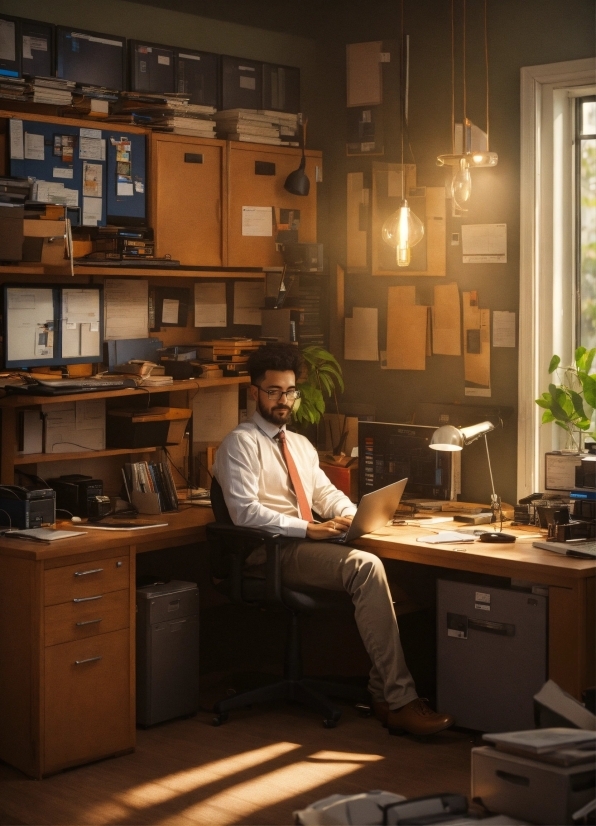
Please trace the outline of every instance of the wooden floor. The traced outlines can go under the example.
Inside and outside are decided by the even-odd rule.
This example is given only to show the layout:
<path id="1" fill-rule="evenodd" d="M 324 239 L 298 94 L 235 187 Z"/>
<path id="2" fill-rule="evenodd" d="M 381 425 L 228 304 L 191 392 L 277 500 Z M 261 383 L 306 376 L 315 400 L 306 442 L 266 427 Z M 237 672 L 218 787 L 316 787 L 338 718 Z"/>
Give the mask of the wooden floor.
<path id="1" fill-rule="evenodd" d="M 358 717 L 354 709 L 345 705 L 341 721 L 334 730 L 324 729 L 318 716 L 297 706 L 281 703 L 235 712 L 221 728 L 211 727 L 211 716 L 201 712 L 195 717 L 139 731 L 136 753 L 74 769 L 37 782 L 0 763 L 0 824 L 167 824 L 225 826 L 229 824 L 292 824 L 292 812 L 333 793 L 353 793 L 379 788 L 412 797 L 447 791 L 469 794 L 471 737 L 462 732 L 444 732 L 429 738 L 389 736 L 376 720 Z"/>

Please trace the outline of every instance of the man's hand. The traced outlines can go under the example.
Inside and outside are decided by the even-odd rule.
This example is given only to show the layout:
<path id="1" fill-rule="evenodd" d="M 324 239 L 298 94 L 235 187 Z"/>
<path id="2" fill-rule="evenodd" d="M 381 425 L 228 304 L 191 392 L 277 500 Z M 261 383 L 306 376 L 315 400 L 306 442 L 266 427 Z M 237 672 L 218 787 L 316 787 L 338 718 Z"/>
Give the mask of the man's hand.
<path id="1" fill-rule="evenodd" d="M 323 541 L 330 538 L 336 537 L 348 529 L 352 521 L 352 516 L 341 517 L 341 516 L 328 521 L 320 523 L 309 523 L 306 532 L 307 538 L 317 541 Z"/>

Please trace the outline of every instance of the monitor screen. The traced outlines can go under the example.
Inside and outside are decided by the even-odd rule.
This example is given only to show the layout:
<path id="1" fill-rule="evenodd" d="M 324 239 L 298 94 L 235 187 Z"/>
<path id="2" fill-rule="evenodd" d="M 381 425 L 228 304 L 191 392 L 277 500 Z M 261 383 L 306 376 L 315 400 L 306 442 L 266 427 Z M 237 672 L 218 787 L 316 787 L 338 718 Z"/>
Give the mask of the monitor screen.
<path id="1" fill-rule="evenodd" d="M 77 286 L 17 285 L 6 284 L 3 289 L 4 297 L 4 331 L 5 365 L 6 369 L 24 369 L 41 366 L 53 367 L 77 363 L 97 363 L 102 361 L 103 343 L 102 319 L 103 315 L 103 289 L 94 285 Z"/>
<path id="2" fill-rule="evenodd" d="M 358 426 L 359 438 L 359 496 L 407 477 L 408 481 L 403 498 L 446 500 L 455 499 L 459 486 L 460 453 L 443 452 L 430 449 L 429 444 L 436 428 L 431 426 L 360 421 Z"/>
<path id="3" fill-rule="evenodd" d="M 175 92 L 174 65 L 174 51 L 171 47 L 137 41 L 130 41 L 130 90 L 136 92 L 161 93 L 166 94 Z"/>
<path id="4" fill-rule="evenodd" d="M 190 103 L 218 107 L 218 56 L 214 54 L 183 49 L 176 49 L 175 53 L 176 71 L 176 92 L 189 96 Z"/>
<path id="5" fill-rule="evenodd" d="M 53 32 L 54 28 L 52 24 L 31 20 L 24 19 L 20 20 L 22 52 L 22 73 L 34 76 L 48 77 L 52 75 L 54 63 L 53 56 Z"/>
<path id="6" fill-rule="evenodd" d="M 0 16 L 0 77 L 20 77 L 21 55 L 19 29 L 19 23 L 18 19 L 6 16 Z"/>
<path id="7" fill-rule="evenodd" d="M 116 90 L 124 90 L 124 84 L 126 59 L 125 38 L 107 34 L 57 27 L 56 33 L 57 69 L 56 73 L 58 77 L 84 84 L 101 86 Z"/>
<path id="8" fill-rule="evenodd" d="M 296 67 L 291 67 L 264 63 L 263 68 L 263 109 L 290 113 L 300 113 L 300 69 Z"/>

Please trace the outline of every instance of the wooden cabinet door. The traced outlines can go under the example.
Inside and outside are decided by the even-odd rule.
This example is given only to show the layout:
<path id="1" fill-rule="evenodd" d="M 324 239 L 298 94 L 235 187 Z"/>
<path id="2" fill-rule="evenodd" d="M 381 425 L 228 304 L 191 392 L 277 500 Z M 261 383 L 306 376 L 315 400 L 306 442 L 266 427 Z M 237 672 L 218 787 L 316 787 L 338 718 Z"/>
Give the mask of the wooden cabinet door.
<path id="1" fill-rule="evenodd" d="M 70 765 L 74 765 L 134 748 L 134 733 L 131 720 L 130 683 L 130 641 L 128 628 L 90 638 L 52 646 L 45 649 L 45 728 L 44 775 Z"/>
<path id="2" fill-rule="evenodd" d="M 248 267 L 281 266 L 284 260 L 275 245 L 276 227 L 273 219 L 272 236 L 254 236 L 243 234 L 243 207 L 253 206 L 300 210 L 299 242 L 314 243 L 317 239 L 317 220 L 316 201 L 317 197 L 316 166 L 321 167 L 321 153 L 312 151 L 306 153 L 306 173 L 310 181 L 309 196 L 294 196 L 283 188 L 288 175 L 299 167 L 301 154 L 299 149 L 235 143 L 230 142 L 228 158 L 228 266 Z"/>
<path id="3" fill-rule="evenodd" d="M 169 256 L 188 266 L 221 266 L 225 265 L 223 216 L 224 212 L 223 169 L 225 143 L 221 141 L 200 139 L 182 136 L 153 134 L 151 141 L 151 213 L 150 220 L 155 232 L 157 258 Z"/>

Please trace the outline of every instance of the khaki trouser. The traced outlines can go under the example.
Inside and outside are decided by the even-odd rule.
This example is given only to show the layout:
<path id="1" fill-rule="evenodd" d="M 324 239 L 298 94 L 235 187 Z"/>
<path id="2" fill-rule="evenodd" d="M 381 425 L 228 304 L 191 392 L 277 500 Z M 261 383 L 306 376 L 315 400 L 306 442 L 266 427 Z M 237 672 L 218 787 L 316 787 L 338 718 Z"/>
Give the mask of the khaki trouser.
<path id="1" fill-rule="evenodd" d="M 315 541 L 310 542 L 300 540 L 287 544 L 282 551 L 282 580 L 285 585 L 298 588 L 306 586 L 335 590 L 346 590 L 350 595 L 355 607 L 355 619 L 363 642 L 372 662 L 369 683 L 369 690 L 374 700 L 388 702 L 393 710 L 415 699 L 417 695 L 412 677 L 406 665 L 400 639 L 396 618 L 383 564 L 375 555 L 338 544 Z"/>

